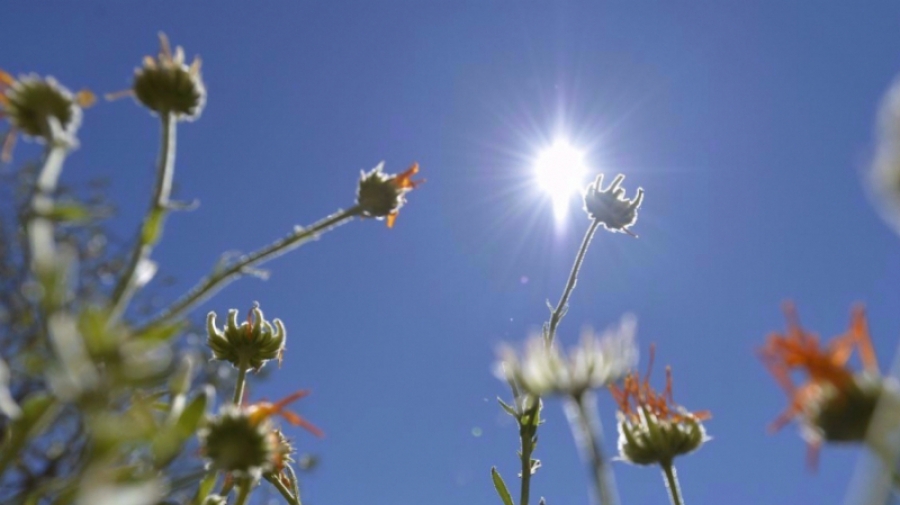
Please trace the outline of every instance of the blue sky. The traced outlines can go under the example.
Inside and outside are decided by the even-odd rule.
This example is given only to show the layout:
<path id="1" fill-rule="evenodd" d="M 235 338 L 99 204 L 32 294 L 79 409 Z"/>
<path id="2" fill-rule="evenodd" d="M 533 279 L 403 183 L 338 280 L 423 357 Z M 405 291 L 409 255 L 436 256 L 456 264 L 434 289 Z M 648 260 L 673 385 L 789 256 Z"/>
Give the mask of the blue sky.
<path id="1" fill-rule="evenodd" d="M 626 174 L 629 190 L 642 185 L 647 195 L 635 230 L 642 238 L 600 234 L 589 254 L 559 337 L 572 344 L 584 324 L 604 329 L 627 311 L 638 315 L 640 344 L 656 343 L 658 363 L 674 366 L 676 400 L 691 409 L 713 411 L 707 427 L 714 440 L 678 463 L 685 498 L 692 504 L 840 504 L 857 461 L 858 450 L 826 448 L 817 473 L 805 470 L 803 444 L 792 427 L 770 436 L 764 429 L 787 401 L 753 354 L 767 333 L 784 327 L 780 303 L 793 298 L 806 325 L 828 337 L 845 330 L 852 302 L 864 301 L 882 367 L 889 366 L 900 335 L 900 242 L 873 211 L 861 180 L 873 153 L 873 121 L 882 95 L 900 68 L 900 5 L 893 2 L 547 2 L 373 1 L 348 2 L 9 2 L 0 18 L 3 69 L 54 75 L 70 87 L 106 92 L 126 88 L 143 54 L 155 54 L 160 29 L 191 55 L 200 54 L 210 99 L 200 121 L 180 127 L 176 185 L 180 198 L 201 200 L 200 209 L 171 217 L 156 257 L 178 284 L 155 288 L 162 297 L 174 298 L 205 273 L 224 250 L 249 251 L 352 202 L 359 172 L 384 160 L 393 172 L 417 160 L 428 183 L 413 193 L 393 230 L 376 221 L 354 222 L 270 265 L 271 280 L 244 279 L 198 310 L 197 315 L 260 302 L 267 316 L 283 318 L 290 336 L 284 367 L 264 383 L 252 383 L 252 397 L 276 399 L 300 387 L 314 390 L 297 409 L 328 433 L 323 441 L 296 431 L 297 446 L 321 454 L 323 465 L 306 483 L 306 499 L 315 504 L 372 503 L 497 504 L 488 471 L 495 464 L 511 483 L 515 480 L 517 432 L 493 399 L 508 392 L 489 372 L 497 343 L 521 341 L 546 318 L 545 299 L 557 300 L 587 219 L 574 206 L 568 222 L 555 224 L 548 200 L 531 184 L 530 162 L 542 146 L 561 133 L 587 148 L 590 165 L 597 171 Z M 79 150 L 68 162 L 64 179 L 75 183 L 99 175 L 113 177 L 112 196 L 122 208 L 111 224 L 122 236 L 131 236 L 150 198 L 158 123 L 130 101 L 120 101 L 87 110 Z M 587 482 L 558 403 L 550 401 L 537 455 L 545 464 L 534 480 L 534 492 L 554 504 L 587 503 Z M 658 471 L 614 464 L 623 504 L 667 502 Z M 611 399 L 604 392 L 599 399 L 609 447 L 614 435 Z M 21 145 L 19 161 L 37 155 L 37 147 Z"/>

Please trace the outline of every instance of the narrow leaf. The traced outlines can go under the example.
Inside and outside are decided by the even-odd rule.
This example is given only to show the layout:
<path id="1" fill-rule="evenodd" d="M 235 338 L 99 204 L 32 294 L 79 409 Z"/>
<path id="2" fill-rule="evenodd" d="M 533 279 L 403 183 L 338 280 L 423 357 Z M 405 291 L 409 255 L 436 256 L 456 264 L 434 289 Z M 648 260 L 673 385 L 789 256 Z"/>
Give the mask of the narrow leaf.
<path id="1" fill-rule="evenodd" d="M 496 468 L 497 467 L 492 467 L 491 471 L 493 483 L 498 494 L 501 499 L 505 505 L 514 505 L 514 503 L 506 485 Z"/>

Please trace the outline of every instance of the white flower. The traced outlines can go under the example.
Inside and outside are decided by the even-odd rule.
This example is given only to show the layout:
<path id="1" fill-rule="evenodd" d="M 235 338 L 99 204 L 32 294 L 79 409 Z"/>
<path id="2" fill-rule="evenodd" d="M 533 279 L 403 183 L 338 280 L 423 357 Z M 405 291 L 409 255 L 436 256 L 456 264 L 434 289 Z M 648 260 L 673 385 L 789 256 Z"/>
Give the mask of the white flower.
<path id="1" fill-rule="evenodd" d="M 513 382 L 525 392 L 535 396 L 543 396 L 549 394 L 579 396 L 587 390 L 605 387 L 623 377 L 637 364 L 638 352 L 635 342 L 636 320 L 632 315 L 625 315 L 617 327 L 608 328 L 600 337 L 588 328 L 583 332 L 580 345 L 570 349 L 567 356 L 556 342 L 548 344 L 541 335 L 534 335 L 527 340 L 521 357 L 510 345 L 502 345 L 498 352 L 499 360 L 495 366 L 495 373 L 500 379 Z"/>

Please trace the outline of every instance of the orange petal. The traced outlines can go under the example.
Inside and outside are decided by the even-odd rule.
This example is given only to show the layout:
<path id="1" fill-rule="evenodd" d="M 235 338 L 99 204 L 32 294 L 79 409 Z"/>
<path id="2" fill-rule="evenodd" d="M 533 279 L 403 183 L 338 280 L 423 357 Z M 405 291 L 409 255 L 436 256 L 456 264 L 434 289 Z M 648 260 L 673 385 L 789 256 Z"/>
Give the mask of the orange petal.
<path id="1" fill-rule="evenodd" d="M 5 87 L 9 87 L 13 85 L 16 81 L 11 75 L 4 71 L 0 69 L 0 86 Z"/>
<path id="2" fill-rule="evenodd" d="M 92 106 L 96 101 L 96 95 L 90 91 L 85 89 L 80 91 L 76 95 L 76 102 L 80 107 L 85 108 Z"/>
<path id="3" fill-rule="evenodd" d="M 398 212 L 395 211 L 387 216 L 386 221 L 387 226 L 388 228 L 392 228 L 396 219 Z"/>

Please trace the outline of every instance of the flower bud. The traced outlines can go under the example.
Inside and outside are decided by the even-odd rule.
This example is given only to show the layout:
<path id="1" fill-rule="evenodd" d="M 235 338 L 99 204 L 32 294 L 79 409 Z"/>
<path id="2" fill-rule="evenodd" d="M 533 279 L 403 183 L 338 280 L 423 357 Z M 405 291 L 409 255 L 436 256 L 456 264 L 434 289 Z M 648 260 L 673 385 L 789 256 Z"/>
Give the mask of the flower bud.
<path id="1" fill-rule="evenodd" d="M 51 77 L 42 78 L 34 73 L 16 79 L 0 70 L 0 117 L 8 117 L 13 129 L 3 149 L 3 159 L 8 161 L 15 133 L 21 133 L 28 139 L 35 139 L 46 142 L 66 142 L 73 146 L 76 142 L 75 136 L 82 120 L 82 108 L 93 104 L 95 97 L 90 91 L 85 90 L 74 94 Z"/>
<path id="2" fill-rule="evenodd" d="M 392 227 L 400 208 L 406 203 L 405 195 L 424 181 L 413 181 L 412 177 L 420 170 L 416 162 L 408 169 L 400 174 L 394 175 L 385 174 L 383 171 L 384 161 L 368 173 L 362 172 L 357 193 L 357 205 L 361 208 L 361 212 L 364 217 L 373 217 L 377 219 L 387 218 L 387 227 Z"/>
<path id="3" fill-rule="evenodd" d="M 247 321 L 237 325 L 237 318 L 238 311 L 235 309 L 229 310 L 226 326 L 220 331 L 216 326 L 216 315 L 213 311 L 208 314 L 207 321 L 208 338 L 207 342 L 213 353 L 213 358 L 230 362 L 237 368 L 251 368 L 258 371 L 268 360 L 276 359 L 280 360 L 284 349 L 286 334 L 283 323 L 277 318 L 273 320 L 274 326 L 264 319 L 262 312 L 258 306 L 251 309 Z"/>
<path id="4" fill-rule="evenodd" d="M 637 221 L 637 210 L 641 205 L 644 193 L 642 188 L 638 188 L 635 198 L 631 200 L 624 198 L 625 190 L 621 188 L 621 183 L 624 179 L 624 175 L 618 174 L 606 190 L 601 190 L 603 177 L 601 173 L 592 183 L 588 185 L 584 193 L 584 209 L 592 219 L 603 225 L 609 231 L 633 234 L 627 229 Z"/>
<path id="5" fill-rule="evenodd" d="M 206 100 L 206 89 L 200 74 L 201 61 L 197 56 L 189 67 L 186 63 L 183 49 L 179 45 L 173 54 L 166 36 L 160 32 L 161 49 L 157 58 L 145 57 L 142 66 L 136 69 L 132 89 L 134 96 L 142 105 L 159 114 L 173 113 L 179 120 L 193 121 L 200 116 Z"/>

